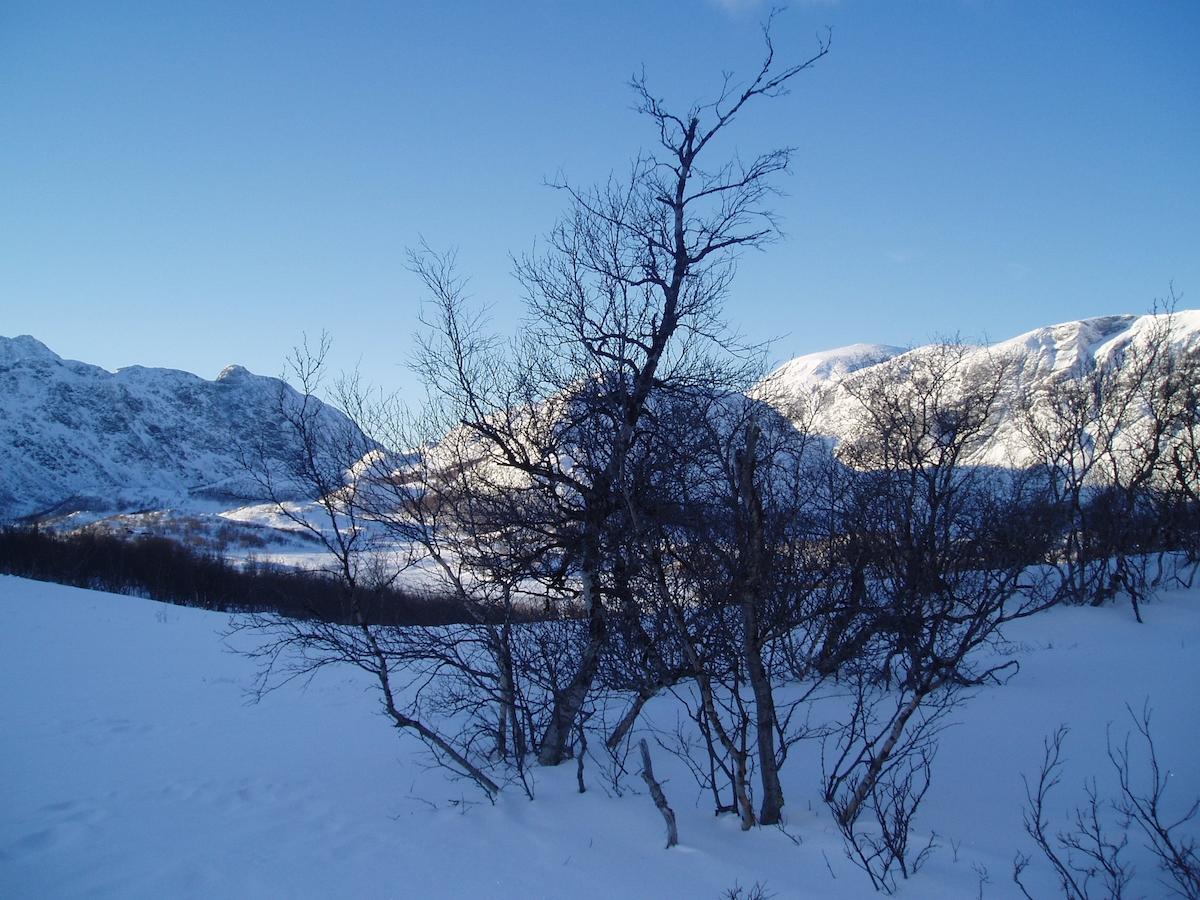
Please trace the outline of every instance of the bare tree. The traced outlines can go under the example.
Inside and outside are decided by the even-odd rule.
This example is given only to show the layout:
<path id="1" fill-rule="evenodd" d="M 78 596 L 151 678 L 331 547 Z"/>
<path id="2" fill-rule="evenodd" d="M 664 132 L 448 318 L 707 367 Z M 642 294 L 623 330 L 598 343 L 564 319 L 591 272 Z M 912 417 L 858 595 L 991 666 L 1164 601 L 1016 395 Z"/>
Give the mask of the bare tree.
<path id="1" fill-rule="evenodd" d="M 1113 401 L 1120 406 L 1120 431 L 1104 456 L 1099 485 L 1092 502 L 1097 511 L 1092 516 L 1099 552 L 1107 558 L 1108 582 L 1093 602 L 1099 602 L 1121 590 L 1129 596 L 1136 619 L 1141 622 L 1141 602 L 1157 585 L 1158 579 L 1151 571 L 1151 558 L 1173 542 L 1158 497 L 1170 474 L 1169 455 L 1188 429 L 1181 418 L 1187 415 L 1186 400 L 1188 372 L 1177 344 L 1175 316 L 1169 309 L 1151 319 L 1148 327 L 1117 353 L 1113 364 L 1118 370 Z"/>
<path id="2" fill-rule="evenodd" d="M 641 776 L 646 784 L 656 805 L 663 817 L 667 831 L 666 849 L 678 845 L 678 835 L 675 815 L 667 800 L 660 784 L 654 775 L 651 758 L 647 741 L 643 738 L 639 742 L 639 747 L 642 763 L 642 769 Z"/>
<path id="3" fill-rule="evenodd" d="M 1025 829 L 1054 870 L 1059 889 L 1066 900 L 1087 900 L 1094 895 L 1118 900 L 1129 886 L 1133 873 L 1122 857 L 1128 842 L 1124 834 L 1114 837 L 1104 821 L 1104 807 L 1099 798 L 1094 778 L 1086 784 L 1087 806 L 1074 810 L 1072 830 L 1050 834 L 1046 807 L 1049 794 L 1060 782 L 1063 765 L 1062 746 L 1069 729 L 1062 725 L 1044 743 L 1043 760 L 1036 787 L 1026 782 L 1027 805 L 1024 820 Z M 1020 852 L 1014 861 L 1013 880 L 1026 898 L 1033 899 L 1022 879 L 1031 859 Z M 1102 895 L 1092 890 L 1097 880 L 1101 884 Z"/>
<path id="4" fill-rule="evenodd" d="M 1147 318 L 1141 331 L 1099 360 L 1087 357 L 1073 369 L 1056 376 L 1035 391 L 1025 391 L 1019 402 L 1021 434 L 1040 470 L 1052 505 L 1058 516 L 1061 538 L 1050 557 L 1060 573 L 1059 598 L 1069 602 L 1100 605 L 1124 590 L 1140 622 L 1140 602 L 1157 580 L 1149 569 L 1152 553 L 1186 541 L 1187 485 L 1195 481 L 1195 460 L 1189 456 L 1189 437 L 1194 435 L 1195 410 L 1189 399 L 1195 374 L 1192 358 L 1178 342 L 1172 297 L 1163 312 Z"/>
<path id="5" fill-rule="evenodd" d="M 618 530 L 611 542 L 610 625 L 608 644 L 597 675 L 596 690 L 621 695 L 625 707 L 605 744 L 613 751 L 630 731 L 646 701 L 670 688 L 690 707 L 700 737 L 700 756 L 693 757 L 695 734 L 682 735 L 672 746 L 686 758 L 702 785 L 712 790 L 717 811 L 736 810 L 745 827 L 779 822 L 784 798 L 777 773 L 792 743 L 806 732 L 795 714 L 810 692 L 802 691 L 782 706 L 775 701 L 774 684 L 805 673 L 807 626 L 813 615 L 802 511 L 807 493 L 806 448 L 814 442 L 810 431 L 796 428 L 760 400 L 703 386 L 655 395 L 645 414 L 655 427 L 644 432 L 626 470 Z M 753 777 L 761 782 L 760 808 L 755 812 Z"/>
<path id="6" fill-rule="evenodd" d="M 1168 501 L 1165 518 L 1172 523 L 1171 544 L 1185 550 L 1193 572 L 1200 564 L 1200 349 L 1195 347 L 1180 354 L 1176 369 L 1181 387 L 1175 398 L 1178 405 L 1178 414 L 1174 417 L 1175 429 L 1169 452 L 1166 497 Z"/>
<path id="7" fill-rule="evenodd" d="M 373 613 L 381 590 L 391 586 L 413 560 L 401 550 L 381 547 L 372 511 L 375 505 L 370 480 L 360 477 L 364 466 L 384 457 L 377 442 L 367 437 L 359 425 L 368 419 L 363 395 L 354 379 L 345 380 L 335 389 L 350 417 L 332 418 L 317 399 L 329 344 L 324 337 L 318 348 L 298 347 L 291 363 L 301 393 L 280 390 L 280 413 L 291 432 L 292 456 L 281 468 L 263 451 L 247 461 L 266 497 L 282 515 L 324 547 L 341 594 L 342 617 L 337 621 L 257 613 L 236 622 L 229 636 L 248 634 L 255 644 L 245 652 L 260 663 L 257 695 L 297 678 L 306 679 L 327 666 L 351 664 L 370 674 L 376 682 L 383 712 L 397 729 L 418 736 L 442 763 L 477 784 L 490 798 L 501 789 L 466 748 L 428 721 L 421 686 L 430 673 L 431 658 L 421 630 L 379 624 Z M 312 498 L 311 504 L 294 502 L 296 496 Z"/>
<path id="8" fill-rule="evenodd" d="M 891 890 L 893 866 L 906 877 L 923 856 L 908 854 L 909 823 L 927 787 L 940 721 L 964 696 L 964 688 L 1002 679 L 1016 664 L 1011 661 L 977 663 L 979 649 L 994 643 L 1003 624 L 1045 606 L 1024 591 L 1023 574 L 1032 560 L 1013 520 L 1020 517 L 1023 498 L 1017 480 L 969 462 L 989 439 L 1002 406 L 1005 369 L 995 359 L 974 357 L 965 346 L 947 343 L 908 353 L 847 381 L 845 388 L 860 404 L 855 431 L 838 449 L 839 457 L 850 466 L 842 526 L 852 547 L 850 583 L 858 579 L 856 606 L 849 614 L 863 621 L 857 654 L 846 670 L 853 688 L 851 714 L 825 756 L 825 795 L 856 857 L 880 889 Z M 868 810 L 879 832 L 862 834 L 856 825 Z"/>
<path id="9" fill-rule="evenodd" d="M 720 321 L 721 304 L 731 281 L 736 253 L 768 244 L 776 231 L 765 202 L 773 192 L 773 177 L 787 169 L 790 149 L 771 150 L 746 162 L 736 158 L 709 164 L 718 140 L 755 102 L 784 94 L 793 79 L 827 54 L 827 41 L 808 59 L 788 67 L 778 64 L 767 26 L 765 57 L 752 79 L 739 86 L 728 78 L 714 100 L 677 113 L 651 92 L 643 75 L 632 80 L 639 111 L 651 121 L 659 147 L 635 160 L 627 177 L 590 190 L 559 183 L 571 202 L 570 211 L 549 234 L 544 251 L 517 259 L 516 272 L 527 294 L 529 317 L 522 338 L 501 348 L 481 337 L 456 281 L 445 278 L 427 253 L 413 261 L 433 299 L 434 328 L 425 343 L 421 365 L 434 390 L 455 405 L 464 428 L 479 439 L 482 463 L 510 471 L 513 483 L 542 496 L 557 517 L 544 528 L 543 557 L 557 559 L 561 567 L 530 572 L 552 598 L 578 599 L 586 633 L 566 683 L 555 685 L 551 714 L 539 741 L 539 762 L 553 766 L 568 757 L 573 728 L 593 687 L 629 591 L 620 583 L 620 556 L 629 474 L 643 437 L 654 425 L 645 418 L 654 396 L 694 383 L 712 381 L 710 348 L 725 352 L 735 347 Z M 639 617 L 622 613 L 619 619 L 636 630 Z"/>
<path id="10" fill-rule="evenodd" d="M 375 418 L 375 433 L 387 436 L 388 444 L 410 447 L 397 462 L 378 454 L 363 473 L 372 521 L 399 543 L 407 543 L 429 579 L 442 592 L 458 600 L 463 622 L 451 629 L 433 629 L 409 636 L 413 643 L 420 642 L 425 660 L 435 661 L 443 716 L 472 723 L 469 743 L 490 746 L 487 757 L 511 765 L 528 794 L 533 790 L 526 766 L 548 714 L 549 700 L 572 651 L 569 627 L 578 614 L 568 605 L 566 592 L 553 593 L 555 580 L 562 580 L 560 548 L 542 532 L 549 513 L 539 505 L 544 497 L 504 478 L 504 472 L 481 462 L 475 435 L 438 416 L 447 410 L 431 403 L 417 421 L 398 406 L 384 407 Z"/>
<path id="11" fill-rule="evenodd" d="M 1130 830 L 1141 832 L 1147 849 L 1162 873 L 1157 884 L 1172 895 L 1192 900 L 1200 897 L 1200 856 L 1190 825 L 1200 814 L 1200 798 L 1172 813 L 1166 796 L 1170 771 L 1162 768 L 1151 730 L 1151 712 L 1147 704 L 1139 714 L 1126 707 L 1139 739 L 1140 753 L 1131 746 L 1132 732 L 1119 745 L 1107 738 L 1107 754 L 1118 781 L 1119 793 L 1114 800 L 1101 799 L 1094 776 L 1084 782 L 1087 804 L 1074 810 L 1069 827 L 1052 833 L 1046 804 L 1050 793 L 1060 782 L 1065 762 L 1061 753 L 1069 729 L 1062 725 L 1044 743 L 1043 760 L 1036 786 L 1026 783 L 1025 829 L 1053 870 L 1061 893 L 1068 900 L 1086 900 L 1090 897 L 1120 898 L 1141 883 L 1134 868 L 1127 862 Z M 1023 880 L 1032 861 L 1028 855 L 1018 852 L 1013 865 L 1013 880 L 1026 898 L 1033 897 Z"/>
<path id="12" fill-rule="evenodd" d="M 1061 522 L 1062 544 L 1055 555 L 1061 576 L 1059 595 L 1066 602 L 1082 603 L 1102 595 L 1104 557 L 1095 545 L 1089 500 L 1090 488 L 1121 429 L 1127 404 L 1120 396 L 1117 369 L 1087 359 L 1075 370 L 1052 379 L 1034 394 L 1026 392 L 1019 403 L 1021 428 L 1025 443 L 1044 472 L 1048 493 Z"/>
<path id="13" fill-rule="evenodd" d="M 1137 759 L 1131 747 L 1132 734 L 1127 733 L 1122 744 L 1114 744 L 1110 736 L 1107 744 L 1108 756 L 1118 777 L 1120 793 L 1114 804 L 1126 827 L 1134 826 L 1141 832 L 1163 875 L 1159 884 L 1186 900 L 1200 899 L 1200 852 L 1193 823 L 1200 815 L 1200 797 L 1173 814 L 1168 811 L 1167 790 L 1171 771 L 1162 767 L 1151 731 L 1151 711 L 1147 702 L 1139 714 L 1126 707 L 1141 743 L 1141 761 Z"/>

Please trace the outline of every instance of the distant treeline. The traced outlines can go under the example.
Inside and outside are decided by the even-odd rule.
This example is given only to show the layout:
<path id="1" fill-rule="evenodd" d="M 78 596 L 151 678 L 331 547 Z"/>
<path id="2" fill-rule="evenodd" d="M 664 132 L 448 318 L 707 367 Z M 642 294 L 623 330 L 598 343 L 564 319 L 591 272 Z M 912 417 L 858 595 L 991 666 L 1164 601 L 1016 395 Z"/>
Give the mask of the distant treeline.
<path id="1" fill-rule="evenodd" d="M 140 596 L 174 604 L 227 612 L 272 612 L 291 617 L 349 624 L 353 622 L 338 581 L 322 573 L 287 569 L 259 562 L 237 566 L 214 554 L 197 552 L 167 538 L 144 536 L 128 539 L 87 532 L 63 535 L 31 528 L 0 528 L 0 573 L 96 590 Z M 385 588 L 359 598 L 361 607 L 371 624 L 406 625 L 437 625 L 477 620 L 455 601 L 438 595 Z"/>

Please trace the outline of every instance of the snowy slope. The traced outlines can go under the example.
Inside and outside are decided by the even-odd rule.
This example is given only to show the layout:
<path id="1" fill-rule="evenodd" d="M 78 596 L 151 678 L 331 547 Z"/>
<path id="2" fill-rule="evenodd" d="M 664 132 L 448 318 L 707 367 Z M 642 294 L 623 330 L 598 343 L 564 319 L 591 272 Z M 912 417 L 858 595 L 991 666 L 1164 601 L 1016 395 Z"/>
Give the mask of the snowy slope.
<path id="1" fill-rule="evenodd" d="M 290 398 L 296 393 L 278 379 L 254 375 L 240 366 L 229 366 L 212 382 L 182 371 L 135 366 L 112 372 L 77 361 L 65 360 L 30 336 L 0 339 L 0 520 L 53 511 L 174 508 L 191 500 L 215 499 L 222 501 L 255 494 L 255 487 L 239 460 L 239 450 L 263 442 L 271 458 L 280 459 L 287 451 L 278 410 L 281 389 Z M 323 406 L 323 419 L 335 427 L 345 422 L 340 413 Z"/>
<path id="2" fill-rule="evenodd" d="M 276 459 L 287 453 L 278 415 L 279 392 L 297 396 L 278 379 L 253 375 L 237 365 L 226 368 L 213 382 L 179 370 L 128 367 L 113 373 L 89 364 L 62 359 L 32 337 L 0 338 L 0 520 L 49 512 L 196 508 L 236 505 L 238 499 L 259 494 L 239 462 L 239 449 L 262 440 Z M 1109 316 L 1047 327 L 968 353 L 966 369 L 997 359 L 1008 364 L 1006 389 L 1010 398 L 1091 360 L 1102 361 L 1144 338 L 1157 321 L 1154 316 Z M 932 350 L 927 347 L 906 351 L 882 345 L 860 344 L 800 357 L 782 365 L 756 390 L 761 396 L 777 399 L 786 415 L 791 400 L 828 392 L 815 424 L 818 430 L 835 438 L 845 436 L 859 408 L 846 386 L 880 372 L 900 378 L 907 362 Z M 1021 461 L 1012 420 L 1002 422 L 994 440 L 975 461 L 1002 464 Z M 1200 309 L 1175 314 L 1176 343 L 1200 351 Z M 320 413 L 333 427 L 345 427 L 342 415 L 326 407 Z"/>
<path id="3" fill-rule="evenodd" d="M 634 773 L 622 798 L 606 793 L 594 759 L 587 764 L 588 794 L 576 794 L 574 767 L 535 771 L 537 800 L 508 790 L 493 808 L 467 785 L 447 782 L 414 742 L 397 736 L 379 715 L 365 681 L 352 671 L 325 672 L 307 688 L 287 685 L 255 707 L 242 703 L 252 670 L 247 660 L 223 651 L 224 615 L 0 576 L 0 897 L 203 897 L 654 898 L 713 898 L 760 880 L 777 899 L 874 897 L 864 876 L 849 864 L 819 796 L 819 749 L 814 741 L 795 750 L 785 769 L 787 835 L 773 828 L 740 833 L 732 817 L 713 818 L 709 800 L 674 759 L 656 748 L 654 766 L 679 817 L 681 847 L 664 851 L 662 823 Z M 1103 745 L 1108 724 L 1119 739 L 1127 729 L 1123 704 L 1152 704 L 1160 757 L 1171 770 L 1169 810 L 1200 794 L 1200 769 L 1193 762 L 1200 729 L 1193 686 L 1200 678 L 1200 591 L 1170 593 L 1146 608 L 1146 625 L 1135 624 L 1126 606 L 1057 609 L 1014 625 L 1009 632 L 1022 666 L 1009 685 L 980 690 L 945 734 L 914 841 L 936 830 L 938 848 L 925 868 L 902 886 L 901 896 L 931 900 L 974 898 L 984 869 L 986 900 L 1014 897 L 1009 868 L 1015 851 L 1034 851 L 1021 829 L 1022 773 L 1036 773 L 1043 735 L 1069 722 L 1068 765 L 1050 811 L 1058 817 L 1083 800 L 1083 778 L 1096 773 L 1102 794 L 1113 787 Z M 1158 896 L 1154 867 L 1131 835 L 1131 860 L 1145 877 L 1134 896 Z M 1046 867 L 1035 857 L 1029 877 L 1036 896 L 1055 897 Z M 670 729 L 678 709 L 664 697 L 648 708 L 652 721 Z"/>
<path id="4" fill-rule="evenodd" d="M 1162 319 L 1157 315 L 1122 315 L 1093 318 L 1044 327 L 993 345 L 969 348 L 962 363 L 966 374 L 994 363 L 1005 364 L 1004 400 L 1012 402 L 1023 389 L 1035 392 L 1050 379 L 1065 377 L 1092 362 L 1101 363 L 1144 341 Z M 845 348 L 798 357 L 776 368 L 759 387 L 760 394 L 787 412 L 789 402 L 824 392 L 824 399 L 813 423 L 818 431 L 838 439 L 846 436 L 861 406 L 848 389 L 860 379 L 882 374 L 886 377 L 903 378 L 904 367 L 920 357 L 935 352 L 932 345 L 906 351 L 881 345 L 857 344 Z M 974 462 L 1002 465 L 1023 462 L 1021 444 L 1016 435 L 1016 424 L 1010 412 L 1002 418 L 993 439 Z M 1200 351 L 1200 310 L 1185 310 L 1174 313 L 1172 341 L 1176 346 L 1194 352 Z"/>
<path id="5" fill-rule="evenodd" d="M 904 348 L 886 345 L 858 343 L 845 347 L 803 355 L 792 359 L 779 367 L 767 378 L 769 384 L 787 392 L 798 393 L 839 382 L 851 373 L 885 362 L 905 352 Z"/>

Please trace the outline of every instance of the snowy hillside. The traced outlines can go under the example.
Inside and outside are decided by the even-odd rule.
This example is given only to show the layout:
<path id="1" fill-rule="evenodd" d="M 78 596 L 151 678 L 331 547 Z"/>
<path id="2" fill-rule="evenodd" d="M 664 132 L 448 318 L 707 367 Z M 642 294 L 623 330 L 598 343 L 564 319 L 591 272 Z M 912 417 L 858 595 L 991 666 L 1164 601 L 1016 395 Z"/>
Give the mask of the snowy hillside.
<path id="1" fill-rule="evenodd" d="M 0 683 L 9 686 L 0 709 L 0 897 L 235 897 L 680 898 L 720 898 L 728 888 L 762 882 L 777 900 L 874 897 L 865 876 L 848 862 L 819 794 L 820 766 L 817 741 L 799 746 L 788 770 L 787 833 L 772 828 L 740 833 L 734 816 L 716 817 L 678 762 L 656 746 L 654 765 L 679 816 L 681 847 L 664 851 L 661 820 L 635 775 L 626 778 L 624 796 L 613 795 L 593 758 L 587 762 L 588 793 L 577 794 L 574 766 L 535 770 L 537 799 L 529 801 L 514 788 L 491 807 L 468 784 L 448 782 L 417 744 L 388 728 L 362 678 L 350 670 L 325 672 L 306 689 L 289 684 L 254 707 L 243 703 L 253 667 L 221 646 L 225 615 L 0 576 Z M 1102 794 L 1115 788 L 1104 748 L 1107 728 L 1120 739 L 1129 728 L 1123 705 L 1152 705 L 1160 760 L 1170 768 L 1169 810 L 1200 794 L 1200 770 L 1193 762 L 1200 731 L 1194 691 L 1179 687 L 1200 681 L 1200 591 L 1168 593 L 1146 609 L 1146 625 L 1134 624 L 1127 605 L 1056 609 L 1010 627 L 1022 668 L 1007 686 L 981 689 L 945 734 L 914 841 L 936 832 L 937 848 L 922 871 L 901 886 L 901 896 L 931 900 L 977 897 L 999 900 L 1017 895 L 1009 874 L 1016 851 L 1035 852 L 1021 828 L 1022 774 L 1036 775 L 1044 735 L 1068 722 L 1067 764 L 1050 813 L 1061 817 L 1084 800 L 1083 779 L 1094 773 Z M 1129 851 L 1142 879 L 1137 896 L 1156 896 L 1155 867 L 1132 832 Z M 1056 896 L 1047 866 L 1035 854 L 1027 880 L 1040 898 Z M 649 721 L 669 728 L 678 710 L 668 696 L 653 702 Z"/>
<path id="2" fill-rule="evenodd" d="M 85 510 L 160 509 L 203 500 L 230 501 L 257 493 L 238 456 L 242 450 L 262 444 L 274 461 L 288 452 L 279 414 L 280 390 L 289 401 L 298 395 L 278 379 L 255 375 L 238 366 L 227 367 L 212 382 L 182 371 L 134 366 L 111 372 L 92 365 L 63 359 L 32 337 L 0 338 L 0 520 L 39 514 Z M 325 406 L 319 414 L 333 427 L 346 423 L 342 415 Z"/>
<path id="3" fill-rule="evenodd" d="M 1035 393 L 1051 379 L 1065 377 L 1093 363 L 1100 364 L 1144 342 L 1162 318 L 1154 315 L 1125 315 L 1094 318 L 1044 327 L 992 345 L 969 348 L 963 361 L 963 371 L 968 374 L 995 363 L 1005 366 L 1004 395 L 1011 404 L 1025 390 Z M 786 411 L 789 401 L 826 392 L 813 424 L 818 431 L 836 438 L 845 436 L 860 407 L 851 392 L 855 384 L 868 377 L 903 378 L 906 365 L 935 351 L 932 345 L 906 351 L 881 345 L 859 344 L 798 357 L 781 365 L 766 379 L 760 390 Z M 1023 455 L 1010 409 L 989 445 L 975 461 L 1001 465 L 1023 462 Z M 1200 350 L 1200 310 L 1187 310 L 1174 313 L 1172 342 L 1187 350 Z"/>
<path id="4" fill-rule="evenodd" d="M 276 462 L 288 453 L 279 415 L 280 390 L 289 401 L 299 396 L 279 379 L 255 375 L 231 365 L 210 381 L 182 371 L 134 366 L 112 372 L 84 363 L 63 359 L 32 337 L 0 338 L 0 520 L 85 511 L 177 510 L 214 514 L 261 494 L 239 460 L 241 449 L 262 443 Z M 1045 327 L 988 347 L 971 348 L 966 355 L 966 370 L 997 361 L 1006 365 L 1006 392 L 1010 400 L 1090 361 L 1103 361 L 1144 339 L 1157 322 L 1154 316 L 1111 316 Z M 844 437 L 859 408 L 849 389 L 861 379 L 878 376 L 904 378 L 905 366 L 933 348 L 922 347 L 907 351 L 883 345 L 860 344 L 799 357 L 780 366 L 758 390 L 779 400 L 784 412 L 792 399 L 826 395 L 814 424 L 822 434 Z M 1001 422 L 994 439 L 975 461 L 1001 465 L 1022 462 L 1012 418 Z M 1174 339 L 1181 346 L 1200 350 L 1200 310 L 1177 312 Z M 319 415 L 334 428 L 348 426 L 342 414 L 323 406 Z M 262 509 L 241 515 L 241 519 L 266 520 Z"/>
<path id="5" fill-rule="evenodd" d="M 841 348 L 802 355 L 785 363 L 769 376 L 769 382 L 793 393 L 800 393 L 806 390 L 818 389 L 839 382 L 852 373 L 868 367 L 882 363 L 905 352 L 904 348 L 878 344 L 860 343 Z"/>

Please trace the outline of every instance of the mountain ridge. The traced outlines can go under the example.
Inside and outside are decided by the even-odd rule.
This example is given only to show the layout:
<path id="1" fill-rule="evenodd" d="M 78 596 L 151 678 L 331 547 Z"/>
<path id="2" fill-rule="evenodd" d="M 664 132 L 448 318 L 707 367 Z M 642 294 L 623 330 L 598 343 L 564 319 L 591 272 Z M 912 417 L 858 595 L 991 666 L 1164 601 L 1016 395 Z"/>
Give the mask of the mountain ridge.
<path id="1" fill-rule="evenodd" d="M 271 463 L 285 463 L 291 450 L 279 403 L 299 400 L 300 395 L 281 379 L 255 374 L 237 364 L 224 367 L 212 381 L 182 370 L 131 365 L 111 372 L 93 364 L 64 359 L 31 335 L 0 337 L 0 521 L 79 511 L 95 512 L 168 508 L 211 501 L 228 507 L 261 497 L 261 490 L 240 459 L 246 448 L 263 446 Z M 999 359 L 1007 366 L 1005 391 L 1014 399 L 1021 391 L 1103 362 L 1148 338 L 1162 317 L 1151 314 L 1104 316 L 1048 325 L 990 345 L 964 345 L 966 369 Z M 836 441 L 850 432 L 858 410 L 851 388 L 860 378 L 902 377 L 905 366 L 939 346 L 932 344 L 906 349 L 887 345 L 862 343 L 795 357 L 779 366 L 753 390 L 758 396 L 780 403 L 781 412 L 791 400 L 822 397 L 811 426 Z M 1015 421 L 1004 421 L 974 461 L 991 465 L 1020 465 L 1024 461 L 1015 449 Z M 1200 353 L 1200 309 L 1172 313 L 1173 343 Z M 337 428 L 355 427 L 342 413 L 322 403 L 317 410 L 323 424 Z"/>
<path id="2" fill-rule="evenodd" d="M 1168 314 L 1122 315 L 1101 316 L 1044 326 L 992 344 L 962 343 L 963 355 L 960 375 L 966 377 L 990 364 L 1002 365 L 1005 373 L 1001 385 L 1003 398 L 1009 405 L 1018 402 L 1023 393 L 1035 393 L 1056 379 L 1070 378 L 1093 366 L 1104 365 L 1136 345 L 1143 345 L 1154 337 L 1155 330 L 1169 323 L 1171 344 L 1189 352 L 1200 352 L 1200 310 L 1183 310 Z M 786 415 L 788 401 L 819 397 L 810 428 L 837 441 L 852 430 L 861 406 L 852 389 L 862 378 L 881 377 L 903 378 L 903 370 L 923 356 L 934 353 L 944 344 L 935 343 L 904 349 L 884 346 L 858 344 L 794 358 L 775 368 L 755 390 L 758 395 L 779 405 Z M 1030 461 L 1011 415 L 1000 420 L 994 433 L 969 462 L 997 466 L 1024 465 Z"/>
<path id="3" fill-rule="evenodd" d="M 113 372 L 82 361 L 64 359 L 31 335 L 0 339 L 0 520 L 56 513 L 174 506 L 192 499 L 227 501 L 251 497 L 260 492 L 239 456 L 249 448 L 263 447 L 270 462 L 281 462 L 290 453 L 279 403 L 300 396 L 281 379 L 252 374 L 240 366 L 228 366 L 213 381 L 178 369 L 126 366 Z M 323 403 L 317 413 L 327 425 L 345 427 L 350 420 Z"/>

